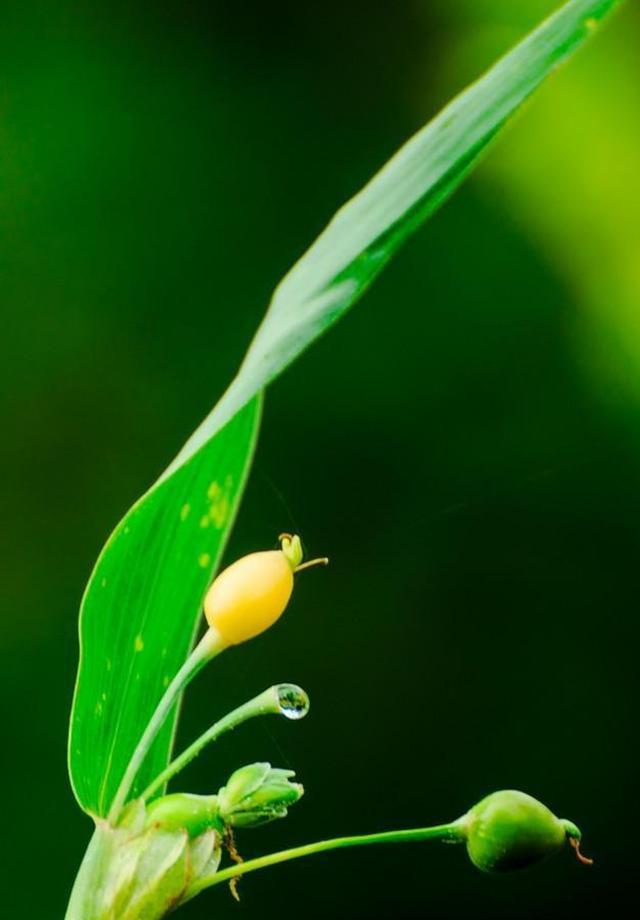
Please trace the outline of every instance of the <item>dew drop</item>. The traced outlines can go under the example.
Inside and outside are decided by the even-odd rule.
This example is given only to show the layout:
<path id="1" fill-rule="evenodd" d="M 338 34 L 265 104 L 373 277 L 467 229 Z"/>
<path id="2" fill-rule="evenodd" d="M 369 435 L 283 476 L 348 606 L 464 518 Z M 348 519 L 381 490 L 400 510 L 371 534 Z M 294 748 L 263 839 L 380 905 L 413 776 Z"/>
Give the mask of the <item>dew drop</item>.
<path id="1" fill-rule="evenodd" d="M 277 689 L 279 705 L 281 714 L 291 720 L 299 720 L 305 717 L 308 713 L 310 705 L 309 697 L 303 689 L 296 685 L 290 684 L 280 684 Z"/>

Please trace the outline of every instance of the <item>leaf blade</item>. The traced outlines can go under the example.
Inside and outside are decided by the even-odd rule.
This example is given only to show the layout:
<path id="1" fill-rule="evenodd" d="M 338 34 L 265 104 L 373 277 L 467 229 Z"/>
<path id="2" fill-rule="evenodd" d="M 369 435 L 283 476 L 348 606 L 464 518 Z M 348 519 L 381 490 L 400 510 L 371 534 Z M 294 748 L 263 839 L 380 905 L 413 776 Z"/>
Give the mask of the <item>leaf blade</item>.
<path id="1" fill-rule="evenodd" d="M 570 0 L 525 38 L 407 142 L 358 194 L 338 211 L 322 233 L 278 285 L 269 308 L 251 344 L 241 368 L 222 399 L 185 444 L 178 461 L 226 422 L 255 392 L 262 390 L 357 301 L 404 241 L 445 202 L 466 177 L 500 131 L 546 77 L 575 52 L 622 0 Z"/>
<path id="2" fill-rule="evenodd" d="M 192 454 L 171 476 L 163 478 L 124 516 L 107 543 L 87 584 L 80 615 L 81 654 L 69 739 L 69 765 L 72 787 L 81 806 L 94 815 L 105 815 L 140 734 L 164 688 L 189 653 L 205 590 L 221 555 L 246 481 L 259 421 L 259 401 L 254 400 L 205 446 Z M 139 775 L 136 789 L 152 779 L 166 764 L 172 744 L 175 721 L 175 710 L 156 740 Z"/>
<path id="3" fill-rule="evenodd" d="M 257 430 L 257 394 L 355 303 L 403 242 L 453 193 L 513 114 L 549 74 L 584 42 L 596 26 L 622 0 L 570 0 L 422 129 L 398 153 L 336 216 L 278 286 L 266 315 L 231 386 L 152 489 L 129 512 L 102 553 L 85 594 L 81 618 L 83 650 L 72 716 L 69 756 L 72 785 L 82 807 L 96 814 L 105 814 L 134 745 L 163 690 L 162 683 L 172 676 L 187 655 L 203 592 L 222 551 L 246 478 Z M 232 512 L 221 526 L 219 538 L 200 552 L 209 556 L 199 579 L 193 578 L 193 559 L 180 558 L 170 579 L 173 612 L 167 602 L 163 565 L 167 565 L 167 546 L 176 545 L 177 516 L 191 494 L 203 499 L 205 460 L 211 460 L 224 478 L 230 469 L 235 486 L 226 497 Z M 138 790 L 167 764 L 176 713 L 160 734 L 138 780 Z M 137 587 L 134 592 L 121 585 L 122 610 L 101 595 L 103 579 L 118 576 L 127 561 Z M 151 639 L 156 652 L 172 646 L 163 666 L 144 656 L 147 634 L 143 625 L 155 617 L 156 624 L 164 622 L 168 631 Z M 136 550 L 130 558 L 115 548 L 131 518 L 143 512 L 149 518 L 131 542 Z M 113 682 L 105 676 L 105 648 L 123 649 L 124 673 Z M 236 432 L 236 451 L 225 459 L 225 432 L 239 424 L 244 434 Z M 174 593 L 182 572 L 191 571 L 188 600 Z M 142 619 L 134 601 L 151 597 Z M 165 534 L 164 548 L 153 541 L 153 527 Z M 198 547 L 201 535 L 193 533 L 183 546 Z M 186 471 L 193 465 L 201 472 L 189 483 Z M 145 553 L 155 561 L 148 569 L 144 563 Z M 92 666 L 103 680 L 90 680 Z"/>

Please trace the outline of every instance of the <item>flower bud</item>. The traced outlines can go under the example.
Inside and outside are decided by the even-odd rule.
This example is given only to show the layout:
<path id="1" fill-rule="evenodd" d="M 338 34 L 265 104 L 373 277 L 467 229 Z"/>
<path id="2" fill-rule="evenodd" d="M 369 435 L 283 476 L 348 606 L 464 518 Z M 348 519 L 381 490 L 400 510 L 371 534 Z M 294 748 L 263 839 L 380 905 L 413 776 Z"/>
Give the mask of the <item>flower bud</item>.
<path id="1" fill-rule="evenodd" d="M 166 831 L 186 830 L 190 837 L 196 837 L 208 829 L 212 827 L 222 832 L 223 826 L 218 813 L 218 796 L 206 796 L 184 793 L 175 793 L 157 799 L 147 806 L 146 826 L 159 828 Z"/>
<path id="2" fill-rule="evenodd" d="M 324 559 L 301 564 L 303 555 L 299 537 L 285 534 L 280 536 L 281 550 L 252 553 L 240 559 L 222 571 L 213 582 L 205 598 L 204 611 L 208 623 L 226 645 L 235 645 L 257 636 L 276 622 L 285 610 L 293 590 L 294 572 L 313 564 L 328 561 Z"/>
<path id="3" fill-rule="evenodd" d="M 547 807 L 527 794 L 512 790 L 504 790 L 489 795 L 471 809 L 462 820 L 467 829 L 467 848 L 469 856 L 474 865 L 485 872 L 504 872 L 527 867 L 536 863 L 560 848 L 569 840 L 574 847 L 579 858 L 586 862 L 579 852 L 580 830 L 570 822 L 556 817 Z"/>
<path id="4" fill-rule="evenodd" d="M 219 791 L 218 798 L 219 815 L 226 825 L 239 828 L 257 826 L 286 816 L 288 807 L 296 803 L 302 796 L 304 791 L 302 785 L 290 782 L 290 778 L 295 775 L 293 771 L 273 768 L 269 763 L 255 763 L 241 768 L 234 772 L 225 786 Z"/>

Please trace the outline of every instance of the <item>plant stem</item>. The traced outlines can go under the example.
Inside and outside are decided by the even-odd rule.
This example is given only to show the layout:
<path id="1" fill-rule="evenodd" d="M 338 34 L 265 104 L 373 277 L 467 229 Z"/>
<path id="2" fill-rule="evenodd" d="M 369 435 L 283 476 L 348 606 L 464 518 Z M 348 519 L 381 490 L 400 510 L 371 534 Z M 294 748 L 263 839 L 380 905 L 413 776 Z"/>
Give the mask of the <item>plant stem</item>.
<path id="1" fill-rule="evenodd" d="M 216 631 L 209 628 L 179 670 L 165 691 L 133 753 L 114 798 L 108 817 L 110 823 L 115 824 L 127 799 L 139 770 L 156 736 L 180 693 L 205 665 L 210 660 L 226 648 L 226 645 Z"/>
<path id="2" fill-rule="evenodd" d="M 356 846 L 363 846 L 379 844 L 417 842 L 429 840 L 440 840 L 451 843 L 465 842 L 466 836 L 466 824 L 463 818 L 451 823 L 432 827 L 379 833 L 361 836 L 342 837 L 318 842 L 274 853 L 238 864 L 213 874 L 199 878 L 188 890 L 187 900 L 209 887 L 225 882 L 254 871 L 288 861 L 332 850 Z"/>
<path id="3" fill-rule="evenodd" d="M 104 824 L 96 826 L 74 883 L 64 920 L 89 920 L 94 917 L 99 909 L 96 905 L 97 897 L 101 889 L 110 861 L 113 857 L 113 846 L 112 831 Z"/>
<path id="4" fill-rule="evenodd" d="M 281 711 L 278 693 L 278 685 L 267 689 L 251 700 L 241 705 L 214 724 L 179 755 L 150 783 L 141 796 L 146 801 L 155 794 L 157 790 L 188 765 L 202 750 L 206 745 L 216 740 L 226 732 L 231 730 L 251 718 L 268 714 L 276 714 Z"/>

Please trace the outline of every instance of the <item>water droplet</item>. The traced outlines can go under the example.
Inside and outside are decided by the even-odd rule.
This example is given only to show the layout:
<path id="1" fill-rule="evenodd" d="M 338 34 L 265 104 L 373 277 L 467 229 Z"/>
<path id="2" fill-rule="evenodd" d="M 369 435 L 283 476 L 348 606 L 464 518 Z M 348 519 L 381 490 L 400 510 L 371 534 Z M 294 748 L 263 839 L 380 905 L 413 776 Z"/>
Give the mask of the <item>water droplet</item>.
<path id="1" fill-rule="evenodd" d="M 310 705 L 309 697 L 303 689 L 296 685 L 290 684 L 280 684 L 277 689 L 281 715 L 291 720 L 298 720 L 304 718 L 308 713 Z"/>

